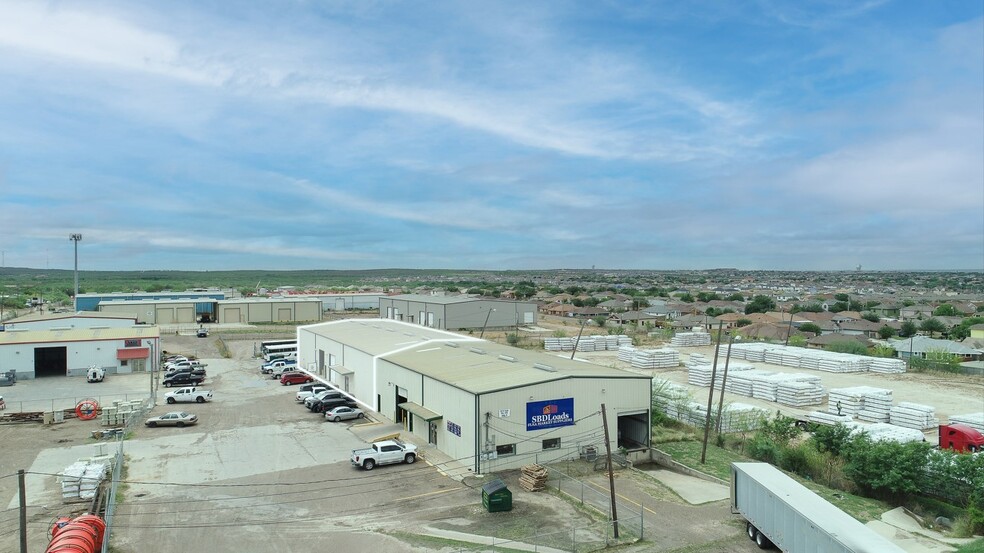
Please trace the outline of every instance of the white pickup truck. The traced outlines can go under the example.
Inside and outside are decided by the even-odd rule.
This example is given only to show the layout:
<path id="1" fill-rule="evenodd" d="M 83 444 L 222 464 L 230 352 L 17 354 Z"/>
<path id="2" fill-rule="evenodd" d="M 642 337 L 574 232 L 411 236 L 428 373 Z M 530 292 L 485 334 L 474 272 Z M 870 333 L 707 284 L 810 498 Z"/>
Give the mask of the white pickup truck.
<path id="1" fill-rule="evenodd" d="M 203 390 L 196 387 L 185 387 L 169 392 L 164 395 L 165 399 L 168 404 L 172 404 L 180 402 L 191 402 L 204 403 L 212 400 L 213 395 L 211 390 Z"/>
<path id="2" fill-rule="evenodd" d="M 399 440 L 386 440 L 372 443 L 368 448 L 352 450 L 351 463 L 356 466 L 360 466 L 366 470 L 371 470 L 378 465 L 404 463 L 411 464 L 416 461 L 416 446 L 412 444 L 407 444 Z"/>

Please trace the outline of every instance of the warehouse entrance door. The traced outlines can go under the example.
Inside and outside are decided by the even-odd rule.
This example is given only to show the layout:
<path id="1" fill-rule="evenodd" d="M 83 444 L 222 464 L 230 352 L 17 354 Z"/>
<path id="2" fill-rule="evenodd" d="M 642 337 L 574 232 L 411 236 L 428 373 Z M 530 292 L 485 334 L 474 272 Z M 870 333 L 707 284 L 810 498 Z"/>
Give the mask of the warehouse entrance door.
<path id="1" fill-rule="evenodd" d="M 648 449 L 650 442 L 649 438 L 650 434 L 649 427 L 649 411 L 643 411 L 636 413 L 621 413 L 617 415 L 617 447 L 631 450 Z"/>
<path id="2" fill-rule="evenodd" d="M 34 370 L 36 378 L 55 376 L 67 376 L 67 347 L 64 346 L 60 347 L 39 347 L 34 349 Z"/>

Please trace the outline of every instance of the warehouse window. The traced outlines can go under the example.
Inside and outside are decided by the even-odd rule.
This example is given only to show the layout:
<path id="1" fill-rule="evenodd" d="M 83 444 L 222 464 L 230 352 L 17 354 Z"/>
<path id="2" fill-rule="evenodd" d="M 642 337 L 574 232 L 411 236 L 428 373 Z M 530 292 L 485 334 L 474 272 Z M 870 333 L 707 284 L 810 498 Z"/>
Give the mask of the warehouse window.
<path id="1" fill-rule="evenodd" d="M 515 444 L 507 444 L 503 445 L 496 445 L 496 452 L 497 456 L 504 456 L 515 455 L 516 451 Z"/>
<path id="2" fill-rule="evenodd" d="M 542 449 L 546 450 L 551 449 L 559 449 L 561 444 L 560 438 L 553 438 L 549 439 L 543 440 L 542 445 Z"/>

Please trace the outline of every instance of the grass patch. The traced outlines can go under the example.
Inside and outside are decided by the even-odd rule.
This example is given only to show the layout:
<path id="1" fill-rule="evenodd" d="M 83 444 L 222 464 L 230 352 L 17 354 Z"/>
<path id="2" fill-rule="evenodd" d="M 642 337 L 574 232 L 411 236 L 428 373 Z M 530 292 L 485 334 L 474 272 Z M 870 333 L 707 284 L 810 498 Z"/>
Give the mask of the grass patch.
<path id="1" fill-rule="evenodd" d="M 754 460 L 733 452 L 708 444 L 705 464 L 700 464 L 701 443 L 696 441 L 688 441 L 662 444 L 657 448 L 669 454 L 678 462 L 694 469 L 730 482 L 730 463 L 735 462 L 754 462 Z M 881 514 L 895 507 L 884 502 L 851 494 L 840 490 L 832 489 L 802 478 L 792 473 L 792 477 L 817 494 L 857 519 L 863 522 L 879 519 Z"/>
<path id="2" fill-rule="evenodd" d="M 730 463 L 735 462 L 745 462 L 753 460 L 733 452 L 709 444 L 706 453 L 706 463 L 701 465 L 700 460 L 702 443 L 698 441 L 686 441 L 684 442 L 672 442 L 660 444 L 658 448 L 672 456 L 675 461 L 710 475 L 726 480 L 730 480 Z"/>
<path id="3" fill-rule="evenodd" d="M 968 544 L 958 547 L 955 553 L 984 553 L 984 537 Z"/>

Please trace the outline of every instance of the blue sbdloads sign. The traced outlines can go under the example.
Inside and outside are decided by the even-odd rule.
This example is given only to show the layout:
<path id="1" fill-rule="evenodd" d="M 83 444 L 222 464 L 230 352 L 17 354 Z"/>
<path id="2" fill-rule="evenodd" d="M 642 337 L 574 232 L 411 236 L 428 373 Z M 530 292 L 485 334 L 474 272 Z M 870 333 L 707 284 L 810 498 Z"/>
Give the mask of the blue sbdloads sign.
<path id="1" fill-rule="evenodd" d="M 560 427 L 574 424 L 574 398 L 569 398 L 527 403 L 527 410 L 526 423 L 528 431 Z"/>

